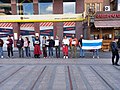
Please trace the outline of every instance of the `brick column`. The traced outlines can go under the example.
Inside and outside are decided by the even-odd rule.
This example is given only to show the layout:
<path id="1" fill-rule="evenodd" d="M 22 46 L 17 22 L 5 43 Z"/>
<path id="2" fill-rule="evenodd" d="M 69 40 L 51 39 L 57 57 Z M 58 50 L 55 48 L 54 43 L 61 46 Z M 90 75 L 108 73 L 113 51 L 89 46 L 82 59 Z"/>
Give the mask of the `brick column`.
<path id="1" fill-rule="evenodd" d="M 33 9 L 34 7 L 33 11 L 34 9 L 34 14 L 37 15 L 39 14 L 38 3 L 39 3 L 38 0 L 33 0 Z M 35 35 L 38 33 L 40 36 L 40 24 L 37 22 L 34 23 Z"/>
<path id="2" fill-rule="evenodd" d="M 13 31 L 14 43 L 15 48 L 16 46 L 16 41 L 14 35 L 15 34 L 17 33 L 17 39 L 20 34 L 20 24 L 18 23 L 13 23 Z M 17 9 L 16 0 L 11 0 L 11 5 L 12 15 L 17 15 Z"/>
<path id="3" fill-rule="evenodd" d="M 61 40 L 63 37 L 63 22 L 54 22 L 53 26 L 54 28 L 53 33 L 54 31 L 54 38 L 57 34 L 60 38 Z M 54 0 L 53 5 L 53 14 L 63 14 L 63 0 Z"/>
<path id="4" fill-rule="evenodd" d="M 76 13 L 79 13 L 77 14 L 82 13 L 84 12 L 84 0 L 76 0 Z M 77 39 L 79 39 L 81 34 L 83 34 L 83 26 L 82 22 L 76 22 L 76 33 L 75 31 Z"/>

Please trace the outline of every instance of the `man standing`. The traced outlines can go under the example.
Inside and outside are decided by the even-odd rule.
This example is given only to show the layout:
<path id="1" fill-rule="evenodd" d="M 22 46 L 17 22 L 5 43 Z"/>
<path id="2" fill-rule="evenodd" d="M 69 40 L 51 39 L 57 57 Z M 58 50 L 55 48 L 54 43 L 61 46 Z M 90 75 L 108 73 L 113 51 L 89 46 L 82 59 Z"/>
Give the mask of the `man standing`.
<path id="1" fill-rule="evenodd" d="M 24 41 L 21 35 L 20 35 L 17 41 L 17 46 L 19 53 L 19 57 L 21 58 L 22 57 L 23 58 L 24 57 L 24 53 L 23 49 L 24 45 Z"/>
<path id="2" fill-rule="evenodd" d="M 8 57 L 10 57 L 10 51 L 11 53 L 12 58 L 13 56 L 13 50 L 12 43 L 13 45 L 13 40 L 12 40 L 10 35 L 8 35 L 7 44 Z"/>
<path id="3" fill-rule="evenodd" d="M 49 39 L 47 41 L 49 54 L 49 57 L 53 57 L 53 48 L 55 44 L 55 41 L 52 39 L 51 38 L 49 35 Z"/>
<path id="4" fill-rule="evenodd" d="M 115 39 L 111 42 L 111 46 L 110 44 L 112 52 L 112 64 L 115 65 L 119 66 L 118 62 L 119 60 L 119 56 L 117 43 L 117 39 Z M 116 61 L 114 61 L 114 60 L 116 56 Z"/>
<path id="5" fill-rule="evenodd" d="M 3 45 L 4 43 L 2 39 L 0 39 L 0 58 L 3 58 Z"/>
<path id="6" fill-rule="evenodd" d="M 77 48 L 76 47 L 78 43 L 77 37 L 76 39 L 74 35 L 72 35 L 72 39 L 71 37 L 69 41 L 70 41 L 70 45 L 71 55 L 71 59 L 72 57 L 76 58 L 76 52 Z"/>
<path id="7" fill-rule="evenodd" d="M 60 58 L 60 41 L 58 36 L 56 36 L 55 43 L 56 56 L 56 58 Z"/>
<path id="8" fill-rule="evenodd" d="M 82 43 L 83 35 L 80 35 L 80 38 L 78 42 L 79 42 L 80 52 L 80 57 L 84 58 L 84 50 L 82 48 Z"/>

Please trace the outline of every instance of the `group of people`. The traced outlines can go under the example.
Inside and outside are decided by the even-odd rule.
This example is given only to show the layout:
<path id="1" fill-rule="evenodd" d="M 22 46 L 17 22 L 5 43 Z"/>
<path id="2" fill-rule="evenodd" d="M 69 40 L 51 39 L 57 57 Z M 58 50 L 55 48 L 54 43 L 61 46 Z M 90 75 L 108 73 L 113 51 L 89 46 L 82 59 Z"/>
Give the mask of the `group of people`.
<path id="1" fill-rule="evenodd" d="M 20 35 L 17 41 L 16 42 L 16 46 L 18 49 L 20 59 L 22 57 L 24 57 L 24 50 L 22 49 L 25 49 L 26 57 L 30 57 L 30 45 L 29 47 L 30 42 L 28 37 L 24 37 L 26 38 L 24 40 L 21 35 Z M 8 35 L 7 40 L 4 42 L 1 38 L 0 41 L 0 58 L 3 58 L 3 44 L 6 43 L 7 47 L 8 57 L 10 57 L 8 58 L 13 57 L 13 41 L 10 35 Z"/>
<path id="2" fill-rule="evenodd" d="M 69 40 L 65 35 L 63 39 L 64 40 L 60 40 L 58 36 L 55 37 L 55 39 L 52 39 L 51 35 L 50 37 L 49 35 L 47 40 L 46 36 L 43 36 L 42 41 L 41 43 L 40 38 L 39 36 L 35 36 L 33 39 L 34 52 L 34 56 L 35 58 L 39 58 L 42 53 L 43 53 L 43 56 L 44 58 L 51 57 L 52 59 L 53 55 L 53 50 L 55 47 L 56 58 L 60 58 L 60 49 L 62 45 L 63 57 L 64 58 L 68 58 L 68 48 L 70 45 L 70 53 L 71 51 L 70 57 L 73 58 L 73 57 L 76 58 L 76 54 L 77 46 L 79 43 L 80 51 L 80 57 L 84 57 L 84 50 L 80 47 L 82 47 L 82 43 L 83 35 L 81 35 L 80 40 L 77 40 L 73 34 L 72 36 Z M 25 52 L 26 57 L 30 57 L 31 56 L 30 51 L 30 42 L 28 37 L 24 37 L 26 38 L 24 40 L 21 35 L 18 38 L 17 42 L 16 40 L 16 45 L 15 45 L 18 49 L 20 59 L 21 58 L 25 57 L 24 56 L 24 50 Z M 4 42 L 1 38 L 0 41 L 0 58 L 3 58 L 3 44 L 6 43 L 7 47 L 8 57 L 13 57 L 13 41 L 10 35 L 8 35 L 7 39 L 8 40 Z M 42 46 L 42 50 L 41 51 L 40 46 Z M 48 56 L 47 53 L 47 47 L 48 49 Z"/>
<path id="3" fill-rule="evenodd" d="M 63 37 L 63 41 L 62 39 L 61 41 L 57 35 L 54 40 L 52 37 L 48 36 L 48 40 L 45 35 L 44 37 L 43 35 L 42 42 L 42 52 L 40 49 L 40 45 L 41 43 L 37 35 L 33 41 L 34 47 L 34 56 L 35 58 L 39 58 L 40 57 L 40 53 L 41 55 L 43 50 L 43 57 L 46 58 L 48 57 L 51 58 L 53 57 L 53 50 L 55 47 L 56 58 L 60 58 L 60 49 L 62 45 L 63 58 L 68 58 L 68 49 L 70 46 L 70 58 L 75 58 L 77 57 L 76 53 L 77 55 L 76 51 L 77 53 L 77 46 L 79 46 L 80 50 L 80 57 L 83 58 L 85 57 L 84 50 L 82 48 L 82 43 L 83 35 L 81 35 L 79 40 L 77 40 L 77 39 L 73 34 L 72 36 L 69 40 L 66 36 Z M 99 58 L 98 49 L 94 50 L 93 51 L 93 58 L 95 58 L 95 57 Z M 47 53 L 47 47 L 48 49 L 48 56 Z M 97 39 L 96 37 L 95 39 Z M 36 44 L 37 42 L 37 46 Z"/>
<path id="4" fill-rule="evenodd" d="M 46 58 L 48 57 L 51 58 L 53 57 L 53 50 L 55 47 L 56 58 L 60 58 L 60 49 L 62 45 L 63 58 L 68 58 L 68 49 L 70 46 L 70 58 L 76 58 L 77 45 L 78 47 L 79 45 L 80 51 L 80 57 L 83 58 L 85 57 L 84 50 L 82 49 L 82 45 L 83 35 L 81 35 L 79 40 L 77 40 L 73 34 L 72 36 L 69 40 L 65 35 L 63 39 L 64 40 L 60 40 L 58 36 L 54 37 L 56 38 L 54 39 L 50 36 L 49 35 L 47 40 L 46 36 L 43 36 L 42 41 L 41 43 L 39 36 L 35 36 L 35 38 L 33 38 L 34 53 L 34 57 L 37 58 L 39 58 L 42 53 L 43 55 L 43 57 Z M 21 58 L 25 57 L 24 56 L 24 51 L 25 49 L 25 53 L 26 57 L 31 57 L 30 50 L 30 42 L 28 37 L 24 37 L 26 38 L 24 40 L 21 35 L 20 35 L 17 41 L 16 42 L 16 46 L 18 49 L 20 59 Z M 118 39 L 114 39 L 112 43 L 111 41 L 110 47 L 111 45 L 112 57 L 112 64 L 114 65 L 118 65 L 119 57 L 119 52 L 118 52 L 120 49 L 120 38 Z M 7 40 L 6 42 L 5 40 L 7 47 L 8 57 L 13 57 L 13 41 L 10 35 L 8 35 Z M 3 46 L 4 42 L 1 38 L 0 40 L 0 58 L 3 58 Z M 99 53 L 98 49 L 94 49 L 96 50 L 93 50 L 93 58 L 99 58 Z M 42 46 L 42 50 L 41 51 L 40 46 Z M 48 56 L 47 53 L 47 47 L 48 49 Z M 114 60 L 116 56 L 116 61 L 114 61 Z M 97 39 L 97 37 L 93 38 L 96 39 Z"/>

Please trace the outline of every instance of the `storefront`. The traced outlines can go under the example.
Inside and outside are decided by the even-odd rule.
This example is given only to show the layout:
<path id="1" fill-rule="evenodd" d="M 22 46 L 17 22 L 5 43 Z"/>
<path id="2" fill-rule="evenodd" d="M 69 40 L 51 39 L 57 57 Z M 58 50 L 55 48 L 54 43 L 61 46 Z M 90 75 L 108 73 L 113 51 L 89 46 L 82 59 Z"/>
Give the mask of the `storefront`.
<path id="1" fill-rule="evenodd" d="M 104 11 L 102 12 L 97 12 L 95 16 L 95 20 L 94 23 L 95 27 L 91 32 L 92 35 L 95 35 L 102 39 L 103 39 L 103 45 L 102 49 L 105 51 L 109 51 L 110 49 L 110 44 L 111 40 L 115 38 L 115 37 L 119 38 L 120 36 L 120 11 Z"/>

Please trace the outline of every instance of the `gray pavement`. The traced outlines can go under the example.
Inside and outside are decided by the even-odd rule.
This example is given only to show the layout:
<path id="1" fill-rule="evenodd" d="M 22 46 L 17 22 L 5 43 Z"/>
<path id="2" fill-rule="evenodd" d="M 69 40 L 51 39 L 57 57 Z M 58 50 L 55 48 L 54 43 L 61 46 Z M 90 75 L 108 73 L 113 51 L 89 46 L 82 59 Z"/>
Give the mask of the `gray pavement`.
<path id="1" fill-rule="evenodd" d="M 64 58 L 46 58 L 48 59 L 41 58 L 37 59 L 33 58 L 8 58 L 0 59 L 0 90 L 120 90 L 120 66 L 115 66 L 111 65 L 111 57 L 109 51 L 108 53 L 104 52 L 100 54 L 100 59 L 93 59 L 90 52 L 89 54 L 87 51 L 87 56 L 84 58 L 62 59 Z"/>

